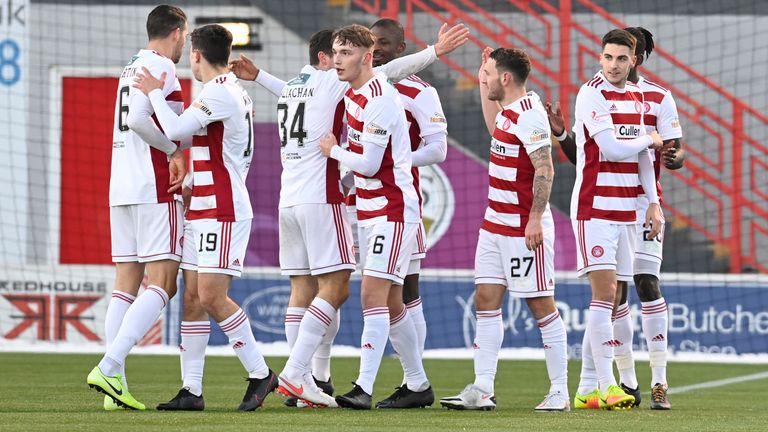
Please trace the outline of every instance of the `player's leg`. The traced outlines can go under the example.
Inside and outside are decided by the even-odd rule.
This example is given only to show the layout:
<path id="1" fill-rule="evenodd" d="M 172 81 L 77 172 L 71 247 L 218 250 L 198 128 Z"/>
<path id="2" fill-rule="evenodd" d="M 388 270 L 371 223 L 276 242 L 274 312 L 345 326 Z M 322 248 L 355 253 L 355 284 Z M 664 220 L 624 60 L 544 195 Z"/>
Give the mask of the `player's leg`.
<path id="1" fill-rule="evenodd" d="M 419 288 L 419 275 L 421 268 L 421 262 L 426 256 L 426 236 L 423 221 L 419 226 L 416 239 L 416 249 L 412 255 L 407 274 L 403 286 L 403 300 L 413 321 L 417 331 L 420 353 L 423 353 L 427 334 L 427 328 Z"/>
<path id="2" fill-rule="evenodd" d="M 393 284 L 388 300 L 388 305 L 390 313 L 390 332 L 389 337 L 393 347 L 398 355 L 405 374 L 405 384 L 398 387 L 392 395 L 376 404 L 377 408 L 418 408 L 430 406 L 434 403 L 434 393 L 428 380 L 423 365 L 417 331 L 408 309 L 403 302 L 402 286 Z"/>
<path id="3" fill-rule="evenodd" d="M 115 284 L 105 317 L 105 342 L 108 349 L 116 337 L 126 312 L 135 299 L 141 286 L 145 272 L 144 263 L 138 262 L 135 216 L 135 206 L 116 206 L 110 208 L 110 224 L 113 262 L 116 268 Z M 104 396 L 104 410 L 114 410 L 119 408 L 109 396 Z M 122 378 L 123 385 L 128 388 L 124 366 L 119 372 Z"/>
<path id="4" fill-rule="evenodd" d="M 510 295 L 525 298 L 530 311 L 537 323 L 541 334 L 547 370 L 550 381 L 550 388 L 545 398 L 535 409 L 539 411 L 570 411 L 570 405 L 567 376 L 567 338 L 565 325 L 555 304 L 554 242 L 555 238 L 553 222 L 551 227 L 545 227 L 543 244 L 533 251 L 526 250 L 523 240 L 516 240 L 514 254 L 508 261 L 514 263 L 514 257 L 521 260 L 521 269 L 516 274 L 521 276 L 510 281 Z M 525 265 L 529 257 L 534 261 L 530 266 Z"/>
<path id="5" fill-rule="evenodd" d="M 477 245 L 475 260 L 475 303 L 476 315 L 475 338 L 473 343 L 475 382 L 466 386 L 458 395 L 441 398 L 440 402 L 445 408 L 461 410 L 493 410 L 496 406 L 494 391 L 494 385 L 499 353 L 503 340 L 504 332 L 501 306 L 508 282 L 506 276 L 507 267 L 502 254 L 501 236 L 480 229 Z"/>
<path id="6" fill-rule="evenodd" d="M 213 220 L 196 220 L 192 222 L 196 236 L 200 241 L 198 251 L 198 292 L 200 303 L 210 317 L 214 319 L 225 334 L 248 375 L 249 384 L 242 402 L 237 409 L 241 411 L 251 411 L 260 407 L 266 396 L 277 387 L 277 377 L 269 368 L 257 346 L 247 314 L 227 294 L 233 277 L 240 277 L 244 258 L 250 233 L 251 219 L 233 222 L 220 222 Z"/>
<path id="7" fill-rule="evenodd" d="M 636 376 L 633 352 L 634 330 L 628 300 L 628 280 L 632 278 L 627 275 L 617 274 L 617 292 L 613 317 L 613 323 L 614 339 L 618 342 L 614 349 L 614 355 L 616 366 L 618 370 L 620 387 L 628 394 L 632 395 L 635 399 L 633 407 L 639 406 L 642 398 L 639 389 Z M 623 261 L 632 260 L 632 251 L 620 246 L 617 253 L 627 255 L 619 260 Z"/>
<path id="8" fill-rule="evenodd" d="M 114 386 L 112 380 L 124 366 L 127 355 L 152 326 L 176 290 L 176 278 L 181 257 L 181 243 L 183 222 L 181 203 L 175 201 L 170 203 L 142 204 L 134 206 L 133 220 L 136 228 L 137 252 L 139 262 L 147 262 L 148 284 L 146 291 L 134 301 L 125 313 L 124 321 L 131 325 L 121 325 L 117 335 L 97 367 L 89 375 L 88 384 L 111 396 L 115 401 L 136 409 L 144 409 L 144 406 L 133 398 L 120 382 L 119 387 Z"/>
<path id="9" fill-rule="evenodd" d="M 623 226 L 595 220 L 588 221 L 574 221 L 578 255 L 579 276 L 587 275 L 592 291 L 592 297 L 588 314 L 586 329 L 598 379 L 598 384 L 601 395 L 600 406 L 607 409 L 620 408 L 628 408 L 634 401 L 634 397 L 626 395 L 616 383 L 613 373 L 613 348 L 616 344 L 613 334 L 611 319 L 616 295 L 617 252 L 623 231 Z"/>
<path id="10" fill-rule="evenodd" d="M 361 249 L 360 256 L 365 255 L 361 295 L 364 323 L 361 341 L 361 358 L 359 375 L 352 390 L 336 399 L 339 406 L 361 409 L 369 409 L 375 380 L 390 330 L 390 313 L 389 302 L 392 285 L 402 285 L 412 251 L 418 225 L 398 222 L 383 222 L 370 226 L 361 226 L 359 238 Z M 415 329 L 409 320 L 411 329 L 415 334 Z M 402 296 L 398 300 L 402 306 Z M 409 328 L 403 328 L 407 334 Z M 403 295 L 399 289 L 398 294 Z"/>
<path id="11" fill-rule="evenodd" d="M 668 316 L 667 305 L 662 293 L 659 278 L 662 259 L 663 237 L 663 231 L 657 238 L 646 240 L 646 235 L 636 239 L 637 251 L 635 255 L 635 284 L 642 308 L 642 326 L 648 347 L 650 364 L 652 373 L 651 408 L 665 410 L 672 408 L 667 397 L 667 385 L 666 368 L 667 362 Z"/>

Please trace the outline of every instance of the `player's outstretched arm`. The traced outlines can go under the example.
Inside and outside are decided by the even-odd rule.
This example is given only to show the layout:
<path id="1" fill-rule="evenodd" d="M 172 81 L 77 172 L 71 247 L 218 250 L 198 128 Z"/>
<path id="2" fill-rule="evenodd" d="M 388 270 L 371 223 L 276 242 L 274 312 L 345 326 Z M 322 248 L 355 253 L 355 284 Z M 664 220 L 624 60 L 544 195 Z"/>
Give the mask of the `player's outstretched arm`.
<path id="1" fill-rule="evenodd" d="M 563 152 L 571 163 L 575 165 L 576 163 L 576 144 L 574 139 L 567 132 L 564 118 L 561 111 L 559 101 L 555 101 L 554 105 L 548 101 L 545 106 L 551 130 L 553 134 L 558 141 Z"/>
<path id="2" fill-rule="evenodd" d="M 608 161 L 621 161 L 648 148 L 657 149 L 661 147 L 662 143 L 661 139 L 656 130 L 650 133 L 633 139 L 619 141 L 615 136 L 613 129 L 606 129 L 597 133 L 594 138 L 601 152 Z"/>
<path id="3" fill-rule="evenodd" d="M 166 78 L 166 73 L 163 73 L 159 78 L 155 78 L 145 67 L 142 71 L 136 75 L 134 87 L 140 90 L 149 97 L 151 103 L 158 121 L 168 137 L 172 140 L 182 140 L 191 136 L 204 125 L 187 110 L 180 116 L 175 113 L 168 105 L 160 91 Z"/>
<path id="4" fill-rule="evenodd" d="M 144 93 L 133 91 L 129 99 L 128 114 L 126 120 L 127 126 L 141 138 L 145 142 L 152 147 L 170 155 L 177 149 L 177 145 L 170 140 L 157 126 L 151 117 L 154 112 L 151 103 Z"/>
<path id="5" fill-rule="evenodd" d="M 467 42 L 469 34 L 469 30 L 463 24 L 459 24 L 448 29 L 448 24 L 443 24 L 440 29 L 437 42 L 433 46 L 429 46 L 423 50 L 413 54 L 395 59 L 384 65 L 374 68 L 378 72 L 384 73 L 391 81 L 398 82 L 410 75 L 417 73 L 435 62 L 440 56 L 448 54 Z"/>
<path id="6" fill-rule="evenodd" d="M 534 250 L 543 243 L 543 230 L 541 220 L 544 212 L 548 204 L 554 177 L 554 170 L 551 153 L 551 146 L 546 145 L 530 153 L 529 157 L 535 170 L 533 184 L 533 200 L 528 222 L 525 229 L 526 247 L 530 250 Z"/>
<path id="7" fill-rule="evenodd" d="M 282 94 L 282 89 L 286 86 L 286 82 L 258 68 L 247 56 L 240 54 L 239 58 L 232 60 L 229 64 L 230 69 L 238 79 L 249 81 L 255 81 L 261 85 L 271 93 L 278 97 Z"/>
<path id="8" fill-rule="evenodd" d="M 412 166 L 417 167 L 427 166 L 443 162 L 447 156 L 447 134 L 443 132 L 444 133 L 439 133 L 423 136 L 424 143 L 422 147 L 412 152 Z"/>
<path id="9" fill-rule="evenodd" d="M 487 61 L 492 53 L 493 49 L 487 46 L 482 52 L 481 65 L 478 71 L 478 77 L 482 112 L 487 129 L 490 135 L 492 135 L 495 128 L 495 120 L 496 116 L 502 109 L 502 108 L 497 101 L 491 101 L 488 97 L 489 89 L 485 81 L 485 77 L 486 73 L 485 69 Z"/>

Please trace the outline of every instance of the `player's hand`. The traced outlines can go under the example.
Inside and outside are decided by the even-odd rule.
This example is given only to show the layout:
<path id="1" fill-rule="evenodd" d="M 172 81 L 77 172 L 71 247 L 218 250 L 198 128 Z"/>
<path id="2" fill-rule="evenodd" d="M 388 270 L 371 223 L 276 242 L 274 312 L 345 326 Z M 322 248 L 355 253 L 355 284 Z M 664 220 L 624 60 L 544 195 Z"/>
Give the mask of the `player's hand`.
<path id="1" fill-rule="evenodd" d="M 320 138 L 319 142 L 319 146 L 322 154 L 326 157 L 330 157 L 332 148 L 337 145 L 337 141 L 335 136 L 329 131 L 324 136 Z"/>
<path id="2" fill-rule="evenodd" d="M 181 192 L 184 211 L 184 215 L 187 216 L 186 215 L 189 210 L 191 201 L 192 193 L 192 189 L 186 186 L 185 185 L 182 189 L 182 194 Z"/>
<path id="3" fill-rule="evenodd" d="M 458 24 L 448 29 L 448 24 L 444 23 L 440 28 L 437 41 L 434 45 L 436 55 L 439 57 L 453 51 L 468 41 L 469 35 L 469 29 L 463 24 Z"/>
<path id="4" fill-rule="evenodd" d="M 170 187 L 167 192 L 171 193 L 180 189 L 187 172 L 184 154 L 181 150 L 177 149 L 169 158 L 169 170 L 170 176 L 169 181 Z"/>
<path id="5" fill-rule="evenodd" d="M 545 106 L 550 126 L 553 136 L 560 136 L 565 130 L 565 122 L 560 106 L 559 101 L 555 101 L 554 104 L 548 101 Z"/>
<path id="6" fill-rule="evenodd" d="M 649 147 L 650 149 L 657 150 L 661 149 L 663 145 L 663 141 L 661 137 L 658 132 L 655 130 L 649 134 L 652 140 L 652 143 Z"/>
<path id="7" fill-rule="evenodd" d="M 230 61 L 229 66 L 230 69 L 238 79 L 243 80 L 251 81 L 255 80 L 259 73 L 260 69 L 249 58 L 242 54 L 238 57 L 240 58 Z"/>
<path id="8" fill-rule="evenodd" d="M 664 166 L 668 169 L 672 170 L 676 170 L 682 168 L 684 163 L 685 157 L 685 151 L 681 148 L 673 146 L 668 148 L 662 149 L 662 155 Z"/>
<path id="9" fill-rule="evenodd" d="M 484 67 L 486 63 L 490 57 L 490 55 L 494 50 L 490 47 L 485 47 L 481 55 L 481 63 L 480 67 L 478 71 L 478 80 L 481 84 L 481 88 L 484 80 L 484 73 L 485 75 Z"/>
<path id="10" fill-rule="evenodd" d="M 650 228 L 650 231 L 648 235 L 649 240 L 655 239 L 661 232 L 663 228 L 665 222 L 662 210 L 658 203 L 651 203 L 646 212 L 645 218 L 645 222 L 643 225 L 644 228 Z"/>
<path id="11" fill-rule="evenodd" d="M 156 89 L 162 89 L 167 75 L 165 71 L 160 75 L 159 79 L 154 77 L 146 67 L 142 67 L 142 71 L 135 76 L 133 87 L 137 88 L 147 96 L 152 91 Z"/>
<path id="12" fill-rule="evenodd" d="M 526 224 L 525 233 L 525 243 L 528 250 L 532 251 L 539 247 L 539 246 L 543 244 L 543 230 L 541 221 L 541 217 L 529 217 L 528 223 Z"/>

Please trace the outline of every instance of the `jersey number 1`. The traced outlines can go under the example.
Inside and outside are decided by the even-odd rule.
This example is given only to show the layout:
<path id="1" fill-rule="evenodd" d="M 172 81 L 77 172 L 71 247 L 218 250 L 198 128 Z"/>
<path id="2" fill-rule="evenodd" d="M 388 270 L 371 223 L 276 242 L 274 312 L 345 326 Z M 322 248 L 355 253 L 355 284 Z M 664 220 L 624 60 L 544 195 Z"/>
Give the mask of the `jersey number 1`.
<path id="1" fill-rule="evenodd" d="M 297 139 L 299 147 L 303 147 L 304 140 L 307 136 L 307 132 L 304 128 L 304 123 L 305 103 L 301 101 L 298 105 L 291 122 L 290 133 L 286 128 L 286 122 L 288 118 L 288 104 L 284 103 L 279 103 L 277 107 L 279 115 L 282 113 L 279 128 L 281 142 L 281 146 L 287 146 L 287 139 Z"/>

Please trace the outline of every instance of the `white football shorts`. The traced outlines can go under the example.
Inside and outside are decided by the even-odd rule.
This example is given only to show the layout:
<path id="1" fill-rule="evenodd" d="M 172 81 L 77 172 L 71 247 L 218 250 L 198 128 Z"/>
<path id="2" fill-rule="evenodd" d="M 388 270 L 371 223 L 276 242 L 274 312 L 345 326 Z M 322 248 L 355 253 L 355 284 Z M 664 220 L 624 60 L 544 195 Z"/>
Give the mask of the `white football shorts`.
<path id="1" fill-rule="evenodd" d="M 419 227 L 418 223 L 388 222 L 382 222 L 367 226 L 359 226 L 358 237 L 360 241 L 361 261 L 364 276 L 370 276 L 389 280 L 398 285 L 402 285 L 409 268 L 411 257 L 416 245 L 416 237 Z"/>
<path id="2" fill-rule="evenodd" d="M 199 219 L 190 221 L 194 242 L 191 243 L 197 247 L 197 274 L 208 273 L 226 274 L 235 277 L 241 277 L 246 251 L 250 236 L 251 225 L 252 219 L 230 222 L 221 222 L 214 219 Z"/>
<path id="3" fill-rule="evenodd" d="M 319 275 L 342 270 L 355 270 L 356 264 L 353 246 L 353 237 L 344 204 L 301 204 L 279 209 L 279 258 L 282 275 Z"/>
<path id="4" fill-rule="evenodd" d="M 182 204 L 178 201 L 162 203 L 152 203 L 116 206 L 110 206 L 110 224 L 113 262 L 150 262 L 164 260 L 180 261 L 182 250 L 181 246 L 183 230 L 183 211 Z"/>
<path id="5" fill-rule="evenodd" d="M 635 251 L 635 225 L 618 224 L 602 220 L 594 219 L 592 220 L 572 220 L 572 226 L 576 238 L 577 254 L 577 272 L 579 277 L 585 277 L 589 272 L 599 270 L 614 270 L 619 281 L 632 282 L 634 273 L 633 266 Z"/>

